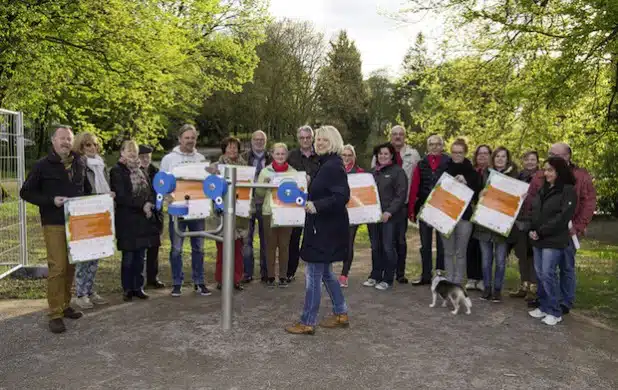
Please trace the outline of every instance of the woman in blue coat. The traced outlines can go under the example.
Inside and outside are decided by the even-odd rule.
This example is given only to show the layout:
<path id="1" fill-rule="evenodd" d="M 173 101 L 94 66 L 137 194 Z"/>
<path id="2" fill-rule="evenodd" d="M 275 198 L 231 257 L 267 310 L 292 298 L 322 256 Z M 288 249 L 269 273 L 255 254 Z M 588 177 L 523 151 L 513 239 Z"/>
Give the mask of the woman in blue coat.
<path id="1" fill-rule="evenodd" d="M 321 286 L 323 282 L 333 304 L 333 315 L 320 322 L 320 326 L 330 328 L 349 327 L 348 310 L 342 290 L 332 269 L 332 262 L 342 261 L 348 257 L 349 221 L 346 205 L 350 197 L 350 191 L 343 162 L 340 156 L 343 149 L 342 137 L 336 128 L 329 126 L 324 126 L 316 130 L 315 149 L 319 157 L 319 167 L 309 180 L 303 240 L 300 255 L 305 263 L 305 300 L 303 312 L 299 322 L 286 328 L 287 332 L 294 334 L 314 334 L 318 316 L 321 297 Z"/>

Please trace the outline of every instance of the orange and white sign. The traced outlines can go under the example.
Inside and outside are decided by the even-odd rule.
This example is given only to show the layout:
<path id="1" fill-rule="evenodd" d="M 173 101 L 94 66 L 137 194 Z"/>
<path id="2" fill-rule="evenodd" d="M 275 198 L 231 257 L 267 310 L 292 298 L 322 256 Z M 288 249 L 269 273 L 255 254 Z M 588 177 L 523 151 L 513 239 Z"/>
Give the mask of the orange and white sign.
<path id="1" fill-rule="evenodd" d="M 359 225 L 369 223 L 375 223 L 380 221 L 382 213 L 377 187 L 373 175 L 369 173 L 348 174 L 348 182 L 350 189 L 350 199 L 347 205 L 349 217 L 350 225 Z"/>
<path id="2" fill-rule="evenodd" d="M 236 216 L 248 218 L 250 217 L 250 209 L 252 196 L 253 192 L 251 188 L 236 188 Z M 234 166 L 236 169 L 236 183 L 253 183 L 254 181 L 256 168 L 252 166 Z M 226 164 L 220 164 L 216 166 L 223 177 Z"/>
<path id="3" fill-rule="evenodd" d="M 272 220 L 271 224 L 273 227 L 284 226 L 289 226 L 300 227 L 304 226 L 305 216 L 305 210 L 303 206 L 300 206 L 295 203 L 284 203 L 278 198 L 276 188 L 270 191 L 271 201 Z M 307 185 L 306 172 L 300 171 L 301 172 L 277 173 L 272 176 L 271 183 L 279 186 L 283 181 L 294 181 L 302 191 L 307 192 Z"/>
<path id="4" fill-rule="evenodd" d="M 458 181 L 449 174 L 444 173 L 440 178 L 419 212 L 419 218 L 447 237 L 450 235 L 461 218 L 473 197 L 474 193 L 468 186 Z"/>
<path id="5" fill-rule="evenodd" d="M 69 257 L 69 262 L 72 264 L 114 256 L 115 248 L 114 202 L 109 194 L 101 195 L 71 198 L 64 206 L 66 233 Z"/>
<path id="6" fill-rule="evenodd" d="M 212 201 L 205 196 L 203 190 L 203 181 L 208 175 L 206 169 L 209 165 L 208 161 L 198 163 L 190 163 L 178 165 L 171 170 L 176 179 L 176 188 L 174 192 L 170 194 L 173 200 L 170 204 L 179 205 L 185 205 L 188 201 L 189 210 L 188 214 L 182 218 L 186 220 L 203 219 L 209 217 L 212 211 Z"/>
<path id="7" fill-rule="evenodd" d="M 490 174 L 485 188 L 482 193 L 477 206 L 471 220 L 475 223 L 505 236 L 509 235 L 513 225 L 521 208 L 528 191 L 529 184 L 510 177 L 500 173 L 494 170 L 490 170 Z"/>

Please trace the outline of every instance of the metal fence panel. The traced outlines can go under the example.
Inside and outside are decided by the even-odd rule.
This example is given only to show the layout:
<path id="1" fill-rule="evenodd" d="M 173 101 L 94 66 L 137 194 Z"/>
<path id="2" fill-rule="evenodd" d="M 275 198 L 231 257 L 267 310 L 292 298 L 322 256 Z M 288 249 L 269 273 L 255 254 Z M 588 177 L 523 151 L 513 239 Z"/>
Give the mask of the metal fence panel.
<path id="1" fill-rule="evenodd" d="M 19 198 L 19 192 L 25 177 L 25 164 L 23 118 L 21 113 L 0 109 L 0 251 L 0 279 L 20 268 L 28 264 L 26 207 L 25 202 Z"/>

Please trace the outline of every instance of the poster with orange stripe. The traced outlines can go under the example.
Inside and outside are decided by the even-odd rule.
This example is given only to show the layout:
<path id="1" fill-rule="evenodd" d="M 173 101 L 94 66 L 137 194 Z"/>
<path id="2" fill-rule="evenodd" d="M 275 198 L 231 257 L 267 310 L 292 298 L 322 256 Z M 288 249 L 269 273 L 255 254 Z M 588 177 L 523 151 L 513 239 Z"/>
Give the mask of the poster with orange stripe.
<path id="1" fill-rule="evenodd" d="M 250 209 L 253 192 L 252 188 L 242 188 L 236 187 L 236 216 L 249 218 L 250 214 Z M 254 183 L 256 168 L 251 166 L 234 166 L 236 169 L 236 183 Z M 217 167 L 222 176 L 224 174 L 225 164 L 218 164 Z"/>
<path id="2" fill-rule="evenodd" d="M 72 264 L 105 258 L 115 255 L 114 202 L 110 194 L 72 198 L 64 204 L 65 224 L 69 261 Z"/>
<path id="3" fill-rule="evenodd" d="M 373 175 L 369 173 L 348 174 L 348 182 L 350 189 L 350 199 L 347 205 L 349 217 L 350 225 L 359 225 L 369 223 L 375 223 L 380 221 L 382 213 L 377 186 Z"/>
<path id="4" fill-rule="evenodd" d="M 175 191 L 170 194 L 172 199 L 171 204 L 178 205 L 188 204 L 189 210 L 188 214 L 182 218 L 185 220 L 202 219 L 209 217 L 212 211 L 212 201 L 205 196 L 203 190 L 203 181 L 208 175 L 206 169 L 209 165 L 208 161 L 198 163 L 189 163 L 178 165 L 172 169 L 172 173 L 177 180 Z"/>
<path id="5" fill-rule="evenodd" d="M 459 182 L 451 175 L 444 173 L 440 178 L 422 207 L 419 213 L 419 218 L 447 237 L 451 234 L 457 224 L 474 196 L 474 191 L 464 184 Z"/>
<path id="6" fill-rule="evenodd" d="M 272 220 L 271 224 L 273 227 L 288 226 L 300 227 L 304 226 L 305 216 L 305 210 L 303 206 L 299 206 L 295 203 L 284 203 L 277 197 L 277 191 L 274 189 L 270 191 L 271 201 Z M 306 172 L 301 171 L 299 172 L 294 172 L 276 173 L 272 176 L 271 181 L 272 184 L 279 185 L 285 181 L 294 181 L 302 191 L 307 192 L 307 183 Z"/>
<path id="7" fill-rule="evenodd" d="M 485 188 L 482 192 L 471 221 L 479 225 L 489 229 L 504 236 L 508 236 L 521 208 L 528 191 L 529 184 L 510 177 L 500 173 L 494 170 L 490 170 L 490 174 Z"/>

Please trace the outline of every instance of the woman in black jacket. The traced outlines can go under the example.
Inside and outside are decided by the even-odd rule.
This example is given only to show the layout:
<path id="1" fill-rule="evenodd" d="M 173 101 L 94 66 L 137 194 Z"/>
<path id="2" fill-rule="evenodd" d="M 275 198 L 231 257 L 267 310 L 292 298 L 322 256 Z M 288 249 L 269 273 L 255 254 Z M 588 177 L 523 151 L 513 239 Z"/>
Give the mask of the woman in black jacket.
<path id="1" fill-rule="evenodd" d="M 110 171 L 110 185 L 115 194 L 115 220 L 117 247 L 122 253 L 121 278 L 125 301 L 131 301 L 134 296 L 144 300 L 149 297 L 143 292 L 144 279 L 142 273 L 147 248 L 160 245 L 160 240 L 157 217 L 154 208 L 154 197 L 150 181 L 140 166 L 137 143 L 133 141 L 124 141 L 121 150 L 121 157 L 118 162 Z"/>
<path id="2" fill-rule="evenodd" d="M 458 139 L 451 145 L 451 159 L 448 164 L 446 172 L 461 183 L 466 185 L 474 192 L 474 196 L 471 202 L 452 232 L 449 237 L 442 235 L 445 257 L 445 268 L 448 280 L 457 284 L 462 284 L 465 276 L 467 264 L 467 249 L 469 240 L 473 230 L 473 226 L 470 220 L 472 213 L 472 206 L 477 200 L 480 189 L 480 176 L 474 168 L 471 162 L 465 157 L 468 151 L 468 146 L 464 139 Z"/>
<path id="3" fill-rule="evenodd" d="M 367 287 L 374 287 L 379 290 L 383 291 L 392 287 L 395 275 L 398 257 L 395 242 L 395 221 L 393 217 L 402 207 L 406 200 L 407 192 L 407 178 L 403 169 L 396 163 L 395 150 L 394 146 L 388 142 L 375 147 L 373 153 L 376 163 L 372 170 L 378 190 L 382 212 L 382 217 L 379 223 L 368 224 L 371 245 L 372 259 L 372 269 L 370 277 L 362 284 Z"/>
<path id="4" fill-rule="evenodd" d="M 556 274 L 556 269 L 560 259 L 572 238 L 569 232 L 569 223 L 573 217 L 577 203 L 577 198 L 574 186 L 575 178 L 566 161 L 560 157 L 550 157 L 546 162 L 544 168 L 545 183 L 534 199 L 532 204 L 530 237 L 532 241 L 536 274 L 538 281 L 538 289 L 537 293 L 540 304 L 539 308 L 528 313 L 534 318 L 541 319 L 545 324 L 553 326 L 562 320 L 562 311 L 559 305 L 559 289 Z"/>
<path id="5" fill-rule="evenodd" d="M 333 315 L 320 322 L 320 326 L 330 328 L 349 326 L 346 302 L 336 276 L 332 270 L 332 263 L 346 259 L 348 255 L 349 220 L 346 205 L 350 197 L 350 191 L 344 166 L 340 155 L 343 149 L 343 141 L 337 129 L 331 126 L 323 126 L 316 131 L 315 149 L 319 157 L 319 165 L 317 170 L 310 178 L 308 188 L 308 201 L 305 208 L 306 215 L 300 256 L 305 262 L 305 302 L 303 312 L 299 322 L 285 329 L 291 334 L 314 334 L 321 298 L 321 287 L 323 282 L 330 296 L 333 307 Z"/>

